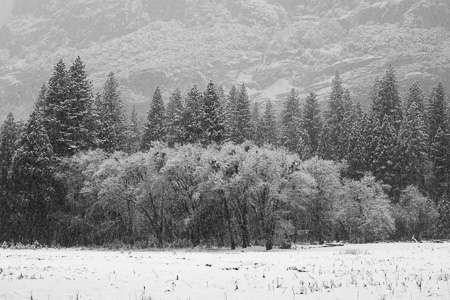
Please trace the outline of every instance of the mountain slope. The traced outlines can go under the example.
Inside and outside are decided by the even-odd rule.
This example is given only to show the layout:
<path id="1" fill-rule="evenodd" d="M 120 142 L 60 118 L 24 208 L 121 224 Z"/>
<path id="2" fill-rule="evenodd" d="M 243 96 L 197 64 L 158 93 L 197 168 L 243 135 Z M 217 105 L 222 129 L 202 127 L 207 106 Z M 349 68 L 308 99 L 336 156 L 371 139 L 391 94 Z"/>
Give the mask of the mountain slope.
<path id="1" fill-rule="evenodd" d="M 447 50 L 450 45 L 450 3 L 446 0 L 304 0 L 300 6 L 296 0 L 217 0 L 211 1 L 189 0 L 64 0 L 15 0 L 13 16 L 0 30 L 0 100 L 2 104 L 1 119 L 11 110 L 18 117 L 26 118 L 41 86 L 51 75 L 53 66 L 62 57 L 68 65 L 79 55 L 85 61 L 96 88 L 100 88 L 109 72 L 113 70 L 117 74 L 126 101 L 140 103 L 146 112 L 148 102 L 156 87 L 160 86 L 165 95 L 178 86 L 187 91 L 194 83 L 204 88 L 211 79 L 227 88 L 234 84 L 246 83 L 251 96 L 259 102 L 269 97 L 278 105 L 292 86 L 304 94 L 314 91 L 324 100 L 327 95 L 332 77 L 338 70 L 356 98 L 364 102 L 375 77 L 380 75 L 389 64 L 394 64 L 402 86 L 419 79 L 426 88 L 440 80 L 450 87 L 450 54 Z"/>

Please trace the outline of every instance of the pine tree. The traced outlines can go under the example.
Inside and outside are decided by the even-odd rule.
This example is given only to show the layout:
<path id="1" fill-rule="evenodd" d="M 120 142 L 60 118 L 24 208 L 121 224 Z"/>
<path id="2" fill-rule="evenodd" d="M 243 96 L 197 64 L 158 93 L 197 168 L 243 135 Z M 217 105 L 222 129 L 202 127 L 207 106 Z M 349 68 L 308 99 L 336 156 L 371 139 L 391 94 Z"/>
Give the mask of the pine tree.
<path id="1" fill-rule="evenodd" d="M 20 187 L 30 192 L 37 191 L 47 193 L 45 186 L 53 176 L 54 158 L 53 150 L 45 128 L 42 123 L 41 117 L 38 112 L 33 112 L 30 116 L 23 133 L 20 138 L 17 144 L 17 148 L 13 158 L 13 177 L 16 184 Z"/>
<path id="2" fill-rule="evenodd" d="M 1 127 L 0 134 L 0 185 L 6 186 L 8 182 L 9 174 L 12 164 L 13 156 L 15 152 L 16 148 L 16 142 L 18 138 L 18 127 L 15 121 L 12 113 L 9 113 L 5 121 Z"/>
<path id="3" fill-rule="evenodd" d="M 70 98 L 70 90 L 69 77 L 63 60 L 60 60 L 54 68 L 54 72 L 48 83 L 48 87 L 45 96 L 44 104 L 42 108 L 42 113 L 44 125 L 46 129 L 51 143 L 56 155 L 60 156 L 64 156 L 69 154 L 72 150 L 68 147 L 66 131 L 67 133 L 67 121 L 69 116 L 64 108 L 64 102 Z"/>
<path id="4" fill-rule="evenodd" d="M 433 200 L 437 203 L 444 197 L 444 198 L 448 197 L 450 172 L 450 154 L 448 148 L 450 145 L 450 129 L 448 117 L 448 110 L 447 101 L 444 88 L 442 83 L 439 83 L 433 90 L 429 98 L 427 111 L 428 129 L 428 135 L 429 153 L 432 171 L 432 184 L 430 188 Z"/>
<path id="5" fill-rule="evenodd" d="M 172 147 L 176 144 L 182 144 L 184 140 L 185 132 L 184 133 L 183 116 L 184 109 L 183 105 L 181 91 L 177 88 L 171 95 L 167 107 L 167 141 L 169 146 Z"/>
<path id="6" fill-rule="evenodd" d="M 415 82 L 410 88 L 406 98 L 403 119 L 399 134 L 399 153 L 402 153 L 399 157 L 400 163 L 399 168 L 400 176 L 398 177 L 400 188 L 403 189 L 410 185 L 413 185 L 423 189 L 425 184 L 425 175 L 428 171 L 428 133 L 425 121 L 424 98 L 419 82 Z"/>
<path id="7" fill-rule="evenodd" d="M 443 84 L 441 82 L 436 86 L 434 87 L 431 94 L 428 99 L 427 112 L 429 142 L 430 146 L 433 142 L 437 132 L 439 128 L 447 132 L 449 127 L 448 120 L 448 108 L 447 101 Z"/>
<path id="8" fill-rule="evenodd" d="M 45 84 L 41 87 L 40 92 L 35 104 L 35 108 L 33 108 L 39 112 L 39 113 L 43 114 L 44 112 L 45 107 L 46 103 L 46 98 L 47 90 L 48 90 L 46 85 Z"/>
<path id="9" fill-rule="evenodd" d="M 397 77 L 396 79 L 395 71 L 392 66 L 389 66 L 384 77 L 380 80 L 376 80 L 374 87 L 371 93 L 372 106 L 371 107 L 372 114 L 381 122 L 383 120 L 388 120 L 392 122 L 397 132 L 400 128 L 402 117 L 401 100 L 399 95 Z"/>
<path id="10" fill-rule="evenodd" d="M 391 186 L 390 196 L 394 197 L 394 201 L 398 201 L 400 196 L 401 186 L 399 179 L 401 171 L 400 169 L 401 161 L 399 149 L 399 133 L 402 121 L 402 110 L 397 81 L 394 69 L 390 65 L 384 76 L 381 80 L 377 79 L 371 92 L 371 117 L 373 129 L 368 153 L 370 162 L 371 170 L 377 179 Z"/>
<path id="11" fill-rule="evenodd" d="M 350 150 L 349 147 L 350 141 L 354 132 L 354 127 L 357 122 L 358 118 L 358 113 L 355 107 L 351 98 L 349 90 L 345 88 L 343 96 L 343 101 L 344 109 L 342 125 L 342 137 L 341 144 L 342 144 L 341 148 L 344 151 L 345 155 L 344 159 L 347 159 L 348 154 Z"/>
<path id="12" fill-rule="evenodd" d="M 418 110 L 423 114 L 425 114 L 425 110 L 424 95 L 419 82 L 417 81 L 413 83 L 413 84 L 410 88 L 408 93 L 406 97 L 404 112 L 406 113 L 410 108 L 410 106 L 414 103 L 417 107 Z"/>
<path id="13" fill-rule="evenodd" d="M 397 177 L 399 189 L 403 190 L 408 186 L 413 185 L 423 189 L 425 185 L 425 174 L 427 173 L 428 163 L 428 137 L 423 114 L 420 107 L 423 107 L 423 103 L 411 102 L 408 109 L 405 113 L 399 135 L 399 164 L 400 176 Z"/>
<path id="14" fill-rule="evenodd" d="M 256 145 L 261 146 L 263 145 L 264 135 L 263 136 L 264 125 L 264 121 L 262 117 L 260 116 L 259 107 L 257 102 L 254 102 L 252 110 L 251 119 L 251 139 Z"/>
<path id="15" fill-rule="evenodd" d="M 96 121 L 93 112 L 93 100 L 92 84 L 90 80 L 88 80 L 84 65 L 79 56 L 70 68 L 69 71 L 69 83 L 70 95 L 68 100 L 64 103 L 64 107 L 69 117 L 67 131 L 67 138 L 69 142 L 69 156 L 79 151 L 83 151 L 97 147 Z"/>
<path id="16" fill-rule="evenodd" d="M 340 161 L 346 157 L 348 153 L 348 133 L 346 130 L 346 124 L 349 113 L 346 109 L 348 108 L 349 95 L 345 91 L 342 84 L 342 80 L 338 72 L 336 74 L 332 82 L 332 89 L 327 108 L 324 114 L 324 125 L 319 144 L 319 154 L 322 159 Z M 345 100 L 344 96 L 348 97 L 347 103 Z"/>
<path id="17" fill-rule="evenodd" d="M 301 111 L 299 99 L 297 92 L 292 88 L 289 96 L 284 103 L 284 107 L 281 116 L 280 144 L 285 147 L 290 151 L 294 153 L 298 153 L 302 152 L 305 146 L 302 138 L 301 115 Z"/>
<path id="18" fill-rule="evenodd" d="M 306 101 L 303 112 L 303 122 L 302 127 L 306 132 L 309 138 L 310 144 L 309 146 L 311 150 L 311 156 L 317 155 L 317 152 L 322 129 L 322 122 L 319 105 L 316 93 L 311 92 L 306 99 Z"/>
<path id="19" fill-rule="evenodd" d="M 20 221 L 23 224 L 21 237 L 29 240 L 34 239 L 42 240 L 48 233 L 51 209 L 53 204 L 54 194 L 54 177 L 53 179 L 55 159 L 51 143 L 41 119 L 40 113 L 34 111 L 27 122 L 23 133 L 17 144 L 17 149 L 13 158 L 12 169 L 12 180 L 14 184 L 13 191 L 16 201 L 16 210 L 21 211 L 18 217 L 25 218 Z"/>
<path id="20" fill-rule="evenodd" d="M 111 72 L 108 77 L 104 85 L 103 92 L 102 94 L 97 94 L 95 101 L 95 108 L 98 119 L 99 130 L 98 131 L 99 147 L 105 151 L 112 152 L 119 150 L 123 150 L 126 142 L 126 119 L 124 106 L 121 97 L 118 83 L 113 72 Z"/>
<path id="21" fill-rule="evenodd" d="M 226 139 L 232 141 L 236 142 L 237 137 L 238 133 L 237 131 L 237 127 L 235 123 L 236 119 L 236 114 L 235 116 L 239 94 L 235 86 L 233 85 L 230 90 L 228 94 L 225 106 L 225 120 L 224 124 L 226 133 Z"/>
<path id="22" fill-rule="evenodd" d="M 127 131 L 126 136 L 127 140 L 124 146 L 124 151 L 130 154 L 132 153 L 136 153 L 140 149 L 142 133 L 141 126 L 140 122 L 139 122 L 136 110 L 135 104 L 133 104 L 132 109 L 130 115 L 129 121 L 127 125 Z"/>
<path id="23" fill-rule="evenodd" d="M 153 142 L 161 141 L 165 141 L 166 136 L 165 119 L 165 109 L 161 94 L 160 88 L 157 87 L 153 96 L 147 118 L 147 122 L 144 127 L 144 132 L 142 140 L 141 150 L 148 150 Z"/>
<path id="24" fill-rule="evenodd" d="M 97 147 L 95 119 L 92 113 L 93 98 L 92 91 L 92 84 L 87 78 L 84 64 L 79 56 L 67 72 L 64 62 L 61 59 L 55 67 L 55 71 L 48 84 L 48 90 L 44 85 L 35 107 L 41 112 L 44 118 L 43 120 L 51 142 L 56 155 L 61 156 L 70 156 L 77 152 Z"/>
<path id="25" fill-rule="evenodd" d="M 450 177 L 449 173 L 450 157 L 448 147 L 449 149 L 450 143 L 449 135 L 446 131 L 446 129 L 439 127 L 433 139 L 430 149 L 430 158 L 432 166 L 432 193 L 433 199 L 437 204 L 442 197 L 446 197 L 449 192 L 449 183 Z"/>
<path id="26" fill-rule="evenodd" d="M 237 101 L 234 113 L 234 122 L 236 130 L 235 129 L 236 134 L 233 140 L 236 143 L 242 143 L 246 140 L 250 139 L 251 126 L 250 124 L 251 120 L 250 103 L 248 94 L 245 85 L 243 84 L 238 95 Z"/>
<path id="27" fill-rule="evenodd" d="M 374 148 L 371 154 L 371 170 L 377 179 L 391 186 L 391 196 L 394 196 L 397 201 L 401 191 L 399 190 L 397 178 L 398 172 L 398 151 L 399 147 L 398 142 L 398 136 L 393 122 L 386 115 L 384 119 L 379 120 L 375 118 L 372 141 L 374 144 Z"/>
<path id="28" fill-rule="evenodd" d="M 448 197 L 444 197 L 439 201 L 438 208 L 439 215 L 438 226 L 438 231 L 440 236 L 448 239 L 450 236 L 450 201 Z"/>
<path id="29" fill-rule="evenodd" d="M 204 128 L 202 126 L 203 115 L 202 106 L 202 96 L 198 90 L 196 85 L 194 85 L 187 95 L 185 102 L 185 107 L 183 115 L 183 121 L 185 137 L 183 143 L 197 143 L 201 141 L 203 133 Z"/>
<path id="30" fill-rule="evenodd" d="M 269 99 L 266 103 L 264 114 L 262 118 L 262 144 L 269 144 L 276 145 L 277 141 L 276 122 L 275 112 L 273 108 L 272 104 L 270 100 Z"/>
<path id="31" fill-rule="evenodd" d="M 352 127 L 349 144 L 349 153 L 347 157 L 348 167 L 345 175 L 356 180 L 360 180 L 370 169 L 370 154 L 373 153 L 375 147 L 376 147 L 373 134 L 373 127 L 370 118 L 365 114 L 360 115 L 357 113 L 358 118 Z"/>
<path id="32" fill-rule="evenodd" d="M 216 92 L 216 89 L 212 80 L 208 85 L 203 97 L 202 106 L 203 118 L 201 123 L 203 128 L 202 144 L 207 145 L 213 142 L 220 144 L 225 138 L 224 118 L 222 110 L 222 107 Z"/>

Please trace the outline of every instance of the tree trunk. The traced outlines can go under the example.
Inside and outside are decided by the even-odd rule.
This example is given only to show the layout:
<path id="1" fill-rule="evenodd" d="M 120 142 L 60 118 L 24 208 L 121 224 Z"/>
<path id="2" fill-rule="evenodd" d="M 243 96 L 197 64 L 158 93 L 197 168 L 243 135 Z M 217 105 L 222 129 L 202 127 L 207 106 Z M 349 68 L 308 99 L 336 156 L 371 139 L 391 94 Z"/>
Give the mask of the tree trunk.
<path id="1" fill-rule="evenodd" d="M 270 220 L 266 220 L 264 236 L 265 238 L 265 244 L 266 250 L 272 250 L 273 248 L 274 237 L 275 229 L 275 224 L 273 220 L 271 218 Z"/>
<path id="2" fill-rule="evenodd" d="M 249 247 L 249 238 L 248 225 L 248 221 L 246 217 L 245 217 L 243 221 L 242 230 L 242 240 L 243 244 L 242 247 L 245 248 Z"/>
<path id="3" fill-rule="evenodd" d="M 233 250 L 236 248 L 236 244 L 234 239 L 232 222 L 231 217 L 231 215 L 229 207 L 224 195 L 223 196 L 223 191 L 221 191 L 221 196 L 224 207 L 225 216 L 227 223 L 228 230 L 230 238 L 231 249 Z"/>
<path id="4" fill-rule="evenodd" d="M 242 236 L 243 248 L 247 248 L 249 245 L 249 240 L 248 221 L 248 201 L 246 198 L 242 207 L 242 224 L 241 228 L 242 232 Z"/>

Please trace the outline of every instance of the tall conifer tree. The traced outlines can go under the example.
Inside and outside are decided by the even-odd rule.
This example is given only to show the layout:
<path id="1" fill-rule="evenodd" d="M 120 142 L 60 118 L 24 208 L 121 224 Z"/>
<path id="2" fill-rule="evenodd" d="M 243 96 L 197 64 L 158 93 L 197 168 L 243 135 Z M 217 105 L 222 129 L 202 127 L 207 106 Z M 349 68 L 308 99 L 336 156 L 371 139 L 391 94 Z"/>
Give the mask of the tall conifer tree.
<path id="1" fill-rule="evenodd" d="M 403 189 L 410 185 L 414 185 L 422 189 L 425 188 L 425 177 L 428 170 L 428 143 L 427 145 L 428 137 L 423 115 L 418 105 L 414 101 L 409 107 L 404 116 L 401 128 L 399 134 L 399 164 L 398 168 L 401 175 L 397 177 L 399 188 L 403 190 Z"/>
<path id="2" fill-rule="evenodd" d="M 203 133 L 204 128 L 202 126 L 203 115 L 202 106 L 202 95 L 198 90 L 195 84 L 192 89 L 189 91 L 185 100 L 185 107 L 183 115 L 183 121 L 185 137 L 184 139 L 184 143 L 197 143 L 201 141 Z"/>
<path id="3" fill-rule="evenodd" d="M 296 153 L 302 152 L 305 146 L 302 138 L 301 115 L 301 109 L 299 99 L 297 92 L 292 88 L 290 94 L 284 103 L 283 110 L 281 116 L 280 144 L 285 147 L 290 151 Z"/>
<path id="4" fill-rule="evenodd" d="M 95 120 L 93 114 L 93 103 L 92 84 L 87 78 L 84 64 L 79 56 L 67 72 L 64 62 L 61 59 L 55 67 L 55 71 L 48 84 L 48 88 L 43 87 L 40 95 L 36 104 L 37 108 L 43 114 L 43 121 L 56 155 L 61 156 L 70 156 L 79 151 L 95 148 L 97 144 Z"/>
<path id="5" fill-rule="evenodd" d="M 236 86 L 233 85 L 230 90 L 227 96 L 224 114 L 225 112 L 225 122 L 224 122 L 226 134 L 226 138 L 227 140 L 236 141 L 237 132 L 237 128 L 235 123 L 236 115 L 235 115 L 238 99 L 239 94 L 237 88 L 236 90 Z"/>
<path id="6" fill-rule="evenodd" d="M 41 116 L 36 110 L 31 115 L 17 144 L 17 149 L 13 158 L 12 171 L 12 179 L 14 183 L 13 192 L 16 204 L 15 212 L 21 211 L 18 215 L 23 223 L 21 237 L 29 240 L 33 239 L 40 240 L 48 236 L 47 230 L 51 228 L 50 219 L 50 213 L 52 208 L 54 197 L 54 173 L 55 159 L 51 143 L 45 128 L 42 123 Z"/>
<path id="7" fill-rule="evenodd" d="M 167 107 L 167 141 L 169 146 L 173 147 L 174 144 L 182 144 L 184 141 L 185 132 L 184 131 L 183 118 L 183 114 L 184 110 L 181 92 L 178 88 L 171 94 Z"/>
<path id="8" fill-rule="evenodd" d="M 450 127 L 448 117 L 448 105 L 444 87 L 442 83 L 439 83 L 433 90 L 429 98 L 427 113 L 429 139 L 428 139 L 430 158 L 432 170 L 432 182 L 434 183 L 431 188 L 433 200 L 438 203 L 442 197 L 449 198 L 450 162 L 450 155 L 449 151 L 450 141 Z"/>
<path id="9" fill-rule="evenodd" d="M 253 142 L 259 146 L 263 146 L 264 134 L 264 120 L 260 114 L 258 102 L 254 102 L 252 110 L 251 119 L 251 140 L 253 140 Z"/>
<path id="10" fill-rule="evenodd" d="M 374 147 L 371 164 L 371 170 L 376 177 L 388 184 L 393 188 L 392 193 L 396 193 L 400 192 L 397 188 L 396 184 L 397 180 L 398 152 L 398 138 L 393 121 L 388 120 L 388 116 L 384 116 L 386 117 L 380 120 L 376 119 L 376 123 L 373 123 L 374 127 L 373 132 L 373 139 Z"/>
<path id="11" fill-rule="evenodd" d="M 400 158 L 401 154 L 399 151 L 399 131 L 401 126 L 402 116 L 402 110 L 400 96 L 399 96 L 397 79 L 393 67 L 389 66 L 384 76 L 381 80 L 377 79 L 375 82 L 374 87 L 371 93 L 371 120 L 373 128 L 369 155 L 371 170 L 378 180 L 390 185 L 392 189 L 390 194 L 394 197 L 394 201 L 398 201 L 400 196 L 401 190 L 398 179 L 400 175 Z"/>
<path id="12" fill-rule="evenodd" d="M 64 102 L 70 98 L 70 89 L 68 73 L 64 62 L 61 59 L 54 68 L 54 72 L 52 76 L 49 80 L 44 102 L 42 109 L 43 122 L 48 134 L 53 149 L 56 155 L 61 156 L 68 155 L 71 151 L 67 143 L 67 121 L 69 116 L 64 108 Z"/>
<path id="13" fill-rule="evenodd" d="M 262 144 L 269 144 L 276 145 L 277 143 L 276 119 L 275 112 L 273 108 L 273 106 L 270 100 L 269 99 L 266 103 L 264 114 L 262 118 Z"/>
<path id="14" fill-rule="evenodd" d="M 112 152 L 119 150 L 124 150 L 126 139 L 126 134 L 127 128 L 125 110 L 124 105 L 122 101 L 118 83 L 113 72 L 111 72 L 108 77 L 104 85 L 102 94 L 97 94 L 95 102 L 95 107 L 98 118 L 99 126 L 99 131 L 98 135 L 99 141 L 99 147 L 105 151 Z"/>
<path id="15" fill-rule="evenodd" d="M 383 121 L 389 120 L 397 131 L 399 130 L 401 124 L 402 116 L 401 100 L 399 95 L 398 88 L 398 83 L 395 72 L 394 68 L 390 65 L 387 70 L 384 76 L 381 80 L 376 80 L 374 87 L 371 93 L 371 98 L 372 102 L 371 111 L 372 113 L 380 122 Z"/>
<path id="16" fill-rule="evenodd" d="M 251 126 L 251 117 L 249 96 L 248 95 L 247 90 L 244 84 L 242 84 L 240 91 L 239 91 L 236 108 L 234 115 L 236 131 L 237 135 L 235 137 L 234 142 L 241 143 L 250 138 Z"/>
<path id="17" fill-rule="evenodd" d="M 125 152 L 130 153 L 130 154 L 139 151 L 141 144 L 142 132 L 141 127 L 141 123 L 139 122 L 135 104 L 133 104 L 129 119 L 127 126 L 127 130 L 126 137 L 127 140 L 124 147 Z"/>
<path id="18" fill-rule="evenodd" d="M 83 151 L 89 149 L 96 148 L 98 145 L 96 121 L 93 112 L 93 103 L 94 103 L 92 83 L 87 77 L 85 66 L 79 56 L 70 68 L 69 71 L 69 89 L 70 93 L 69 98 L 64 105 L 64 108 L 69 116 L 69 120 L 67 122 L 67 139 L 69 143 L 69 155 L 71 155 L 78 151 Z"/>
<path id="19" fill-rule="evenodd" d="M 399 157 L 399 167 L 400 176 L 398 177 L 400 189 L 403 189 L 410 185 L 414 185 L 422 189 L 425 188 L 425 177 L 428 170 L 428 135 L 425 122 L 424 109 L 424 97 L 419 83 L 415 82 L 410 88 L 406 98 L 404 114 L 402 123 L 399 134 L 399 150 L 401 155 Z"/>
<path id="20" fill-rule="evenodd" d="M 304 107 L 303 114 L 302 126 L 309 138 L 310 144 L 309 146 L 311 151 L 311 155 L 313 156 L 317 155 L 317 152 L 322 129 L 322 119 L 320 113 L 319 103 L 318 102 L 316 93 L 311 92 L 306 99 L 306 102 Z"/>
<path id="21" fill-rule="evenodd" d="M 18 127 L 15 121 L 12 113 L 9 113 L 5 121 L 1 127 L 0 134 L 0 185 L 7 185 L 9 174 L 12 164 L 13 157 L 16 149 L 16 142 L 18 138 Z"/>
<path id="22" fill-rule="evenodd" d="M 350 108 L 348 106 L 350 100 L 344 89 L 340 75 L 337 72 L 332 82 L 332 89 L 327 108 L 324 114 L 324 125 L 319 145 L 319 154 L 322 158 L 340 161 L 346 157 L 348 153 L 348 138 L 347 124 L 346 124 L 349 113 L 350 112 L 345 110 Z"/>
<path id="23" fill-rule="evenodd" d="M 224 118 L 222 110 L 222 107 L 213 82 L 211 81 L 208 85 L 203 97 L 202 106 L 203 118 L 201 123 L 203 128 L 203 134 L 202 143 L 205 145 L 209 144 L 213 142 L 220 144 L 225 138 L 225 133 Z"/>
<path id="24" fill-rule="evenodd" d="M 157 87 L 154 94 L 151 102 L 150 109 L 147 116 L 147 121 L 144 127 L 144 134 L 142 139 L 142 143 L 141 150 L 148 150 L 150 147 L 152 142 L 165 141 L 166 136 L 165 115 L 165 109 L 161 94 L 160 88 Z"/>

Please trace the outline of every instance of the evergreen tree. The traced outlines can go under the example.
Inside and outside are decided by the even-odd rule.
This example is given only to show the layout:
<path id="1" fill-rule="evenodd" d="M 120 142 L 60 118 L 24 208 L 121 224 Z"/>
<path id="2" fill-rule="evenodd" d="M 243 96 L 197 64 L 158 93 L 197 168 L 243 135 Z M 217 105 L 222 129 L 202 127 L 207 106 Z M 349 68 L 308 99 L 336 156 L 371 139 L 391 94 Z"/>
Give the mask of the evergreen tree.
<path id="1" fill-rule="evenodd" d="M 231 88 L 226 101 L 224 113 L 225 113 L 225 122 L 224 122 L 227 140 L 233 141 L 235 142 L 238 134 L 236 124 L 235 125 L 236 116 L 235 114 L 238 100 L 239 94 L 234 84 Z"/>
<path id="2" fill-rule="evenodd" d="M 50 214 L 53 203 L 54 195 L 54 179 L 53 179 L 55 159 L 51 143 L 45 128 L 42 123 L 40 113 L 33 111 L 17 144 L 17 149 L 13 158 L 12 171 L 12 180 L 14 184 L 13 191 L 15 198 L 15 211 L 21 219 L 22 226 L 21 239 L 25 238 L 29 241 L 38 239 L 41 240 L 50 236 L 48 232 L 50 228 Z"/>
<path id="3" fill-rule="evenodd" d="M 450 238 L 450 201 L 447 196 L 440 199 L 437 209 L 438 207 L 438 209 L 439 214 L 438 227 L 439 236 L 446 238 Z"/>
<path id="4" fill-rule="evenodd" d="M 269 99 L 266 103 L 264 114 L 262 118 L 262 144 L 269 144 L 276 145 L 277 140 L 276 123 L 275 111 L 274 110 L 272 104 L 270 100 Z"/>
<path id="5" fill-rule="evenodd" d="M 419 82 L 417 81 L 413 83 L 413 84 L 410 88 L 408 93 L 406 97 L 404 112 L 407 113 L 413 103 L 417 106 L 417 109 L 421 112 L 424 118 L 425 110 L 424 95 Z"/>
<path id="6" fill-rule="evenodd" d="M 448 105 L 443 84 L 439 83 L 436 87 L 434 87 L 428 101 L 427 117 L 428 125 L 428 135 L 429 153 L 432 171 L 431 190 L 432 199 L 437 203 L 443 198 L 447 198 L 449 190 L 450 166 L 450 154 L 448 148 L 450 145 L 450 130 L 448 116 Z"/>
<path id="7" fill-rule="evenodd" d="M 233 112 L 233 118 L 234 122 L 233 122 L 235 130 L 232 130 L 235 134 L 232 140 L 236 143 L 242 143 L 246 140 L 250 139 L 251 127 L 251 120 L 250 103 L 248 95 L 247 90 L 243 83 L 240 90 L 238 95 L 236 104 L 235 109 Z"/>
<path id="8" fill-rule="evenodd" d="M 380 80 L 376 80 L 374 87 L 371 93 L 371 98 L 372 102 L 371 111 L 372 113 L 380 122 L 388 120 L 391 122 L 397 132 L 400 128 L 402 117 L 401 101 L 398 90 L 398 84 L 395 72 L 392 66 L 389 66 L 384 77 Z"/>
<path id="9" fill-rule="evenodd" d="M 205 145 L 209 144 L 213 142 L 220 144 L 225 138 L 224 118 L 222 111 L 222 107 L 213 82 L 210 82 L 208 85 L 203 97 L 202 106 L 203 118 L 201 123 L 203 128 L 203 134 L 202 143 Z"/>
<path id="10" fill-rule="evenodd" d="M 377 179 L 391 186 L 391 191 L 390 196 L 394 196 L 394 201 L 398 201 L 401 190 L 401 185 L 399 181 L 400 174 L 401 154 L 399 151 L 399 132 L 402 121 L 402 111 L 396 76 L 393 67 L 389 66 L 384 77 L 380 80 L 376 79 L 371 95 L 372 104 L 371 105 L 371 120 L 373 128 L 372 135 L 369 147 L 369 157 L 371 170 Z"/>
<path id="11" fill-rule="evenodd" d="M 183 115 L 184 109 L 182 99 L 181 91 L 177 88 L 171 95 L 167 107 L 167 141 L 169 146 L 172 147 L 176 144 L 180 144 L 183 143 L 185 134 L 184 130 L 183 121 Z"/>
<path id="12" fill-rule="evenodd" d="M 415 82 L 410 88 L 406 97 L 404 114 L 399 134 L 399 162 L 399 167 L 400 175 L 398 178 L 400 189 L 404 189 L 411 184 L 420 188 L 424 188 L 425 182 L 425 176 L 428 171 L 428 134 L 425 122 L 424 109 L 424 97 L 419 83 Z"/>
<path id="13" fill-rule="evenodd" d="M 450 178 L 449 173 L 450 157 L 448 149 L 450 145 L 449 139 L 449 135 L 444 128 L 439 127 L 433 139 L 430 149 L 430 156 L 432 171 L 432 180 L 431 193 L 434 201 L 437 203 L 444 197 L 448 197 L 449 191 L 449 182 Z"/>
<path id="14" fill-rule="evenodd" d="M 366 114 L 362 114 L 357 120 L 351 128 L 352 132 L 350 136 L 349 147 L 349 153 L 347 157 L 348 168 L 345 174 L 352 179 L 359 180 L 364 177 L 366 173 L 370 170 L 370 153 L 372 153 L 375 147 L 375 143 L 373 140 L 373 128 L 371 120 Z"/>
<path id="15" fill-rule="evenodd" d="M 139 151 L 141 143 L 141 135 L 142 137 L 141 129 L 141 125 L 138 119 L 135 104 L 133 104 L 132 109 L 127 127 L 127 134 L 126 132 L 127 141 L 125 144 L 124 148 L 125 152 L 129 153 L 130 154 Z"/>
<path id="16" fill-rule="evenodd" d="M 391 186 L 391 196 L 395 196 L 395 200 L 398 200 L 398 197 L 401 190 L 399 189 L 397 177 L 398 173 L 398 151 L 399 147 L 398 142 L 398 136 L 394 126 L 394 122 L 390 120 L 386 115 L 382 120 L 375 119 L 373 133 L 372 141 L 374 144 L 374 148 L 371 154 L 371 170 L 376 178 Z"/>
<path id="17" fill-rule="evenodd" d="M 280 141 L 281 145 L 285 147 L 290 151 L 294 153 L 298 153 L 302 152 L 305 146 L 302 138 L 301 117 L 301 111 L 299 99 L 297 92 L 292 88 L 289 96 L 284 103 L 284 107 L 281 116 L 281 124 Z"/>
<path id="18" fill-rule="evenodd" d="M 44 113 L 44 111 L 46 103 L 46 98 L 47 90 L 48 90 L 46 85 L 45 84 L 41 87 L 40 92 L 35 104 L 35 108 L 34 109 L 38 111 L 42 114 Z"/>
<path id="19" fill-rule="evenodd" d="M 43 120 L 51 142 L 56 155 L 61 156 L 70 156 L 77 152 L 93 148 L 97 145 L 95 120 L 92 111 L 93 98 L 91 82 L 87 78 L 84 64 L 79 56 L 67 72 L 64 62 L 61 59 L 55 67 L 55 71 L 48 84 L 48 90 L 44 86 L 36 104 L 38 110 L 42 112 L 44 118 Z"/>
<path id="20" fill-rule="evenodd" d="M 434 87 L 431 94 L 428 99 L 427 116 L 428 124 L 429 144 L 431 145 L 434 141 L 434 139 L 439 128 L 447 133 L 449 128 L 448 119 L 448 106 L 444 87 L 441 82 L 436 86 Z"/>
<path id="21" fill-rule="evenodd" d="M 345 153 L 345 159 L 346 159 L 350 150 L 349 147 L 351 137 L 354 133 L 354 127 L 358 119 L 358 113 L 355 107 L 351 98 L 349 90 L 345 89 L 343 96 L 343 101 L 344 109 L 342 131 L 342 148 Z"/>
<path id="22" fill-rule="evenodd" d="M 337 161 L 340 161 L 346 157 L 348 153 L 348 142 L 349 138 L 347 129 L 348 117 L 351 113 L 346 110 L 350 109 L 349 104 L 350 99 L 349 94 L 345 92 L 342 84 L 342 80 L 338 72 L 332 82 L 332 89 L 327 109 L 324 114 L 324 126 L 320 140 L 319 151 L 320 156 L 324 159 L 329 159 Z M 347 101 L 344 97 L 348 97 Z"/>
<path id="23" fill-rule="evenodd" d="M 153 96 L 147 118 L 147 122 L 144 128 L 144 134 L 142 140 L 141 150 L 148 150 L 150 147 L 152 142 L 164 141 L 166 137 L 165 118 L 165 110 L 164 105 L 159 87 L 157 87 Z"/>
<path id="24" fill-rule="evenodd" d="M 12 165 L 13 156 L 15 152 L 16 148 L 15 144 L 18 138 L 18 127 L 15 121 L 12 113 L 9 113 L 5 121 L 1 127 L 0 134 L 0 185 L 6 186 L 8 181 L 8 174 Z"/>
<path id="25" fill-rule="evenodd" d="M 194 85 L 187 95 L 185 102 L 185 107 L 183 115 L 183 121 L 185 137 L 184 139 L 184 143 L 196 143 L 200 142 L 202 137 L 204 128 L 202 126 L 203 115 L 202 106 L 202 96 L 198 90 L 196 85 Z"/>
<path id="26" fill-rule="evenodd" d="M 68 147 L 67 134 L 67 121 L 69 117 L 64 107 L 64 102 L 70 98 L 70 86 L 68 73 L 64 62 L 61 59 L 54 68 L 54 72 L 52 76 L 49 80 L 42 111 L 44 125 L 46 129 L 51 143 L 56 155 L 61 156 L 68 155 L 72 149 Z"/>
<path id="27" fill-rule="evenodd" d="M 103 92 L 102 94 L 97 94 L 95 101 L 95 107 L 98 118 L 98 124 L 99 128 L 98 132 L 99 144 L 100 148 L 108 152 L 113 152 L 119 150 L 123 150 L 126 139 L 126 133 L 127 129 L 125 111 L 121 97 L 118 83 L 113 72 L 111 72 L 108 77 L 104 85 Z"/>
<path id="28" fill-rule="evenodd" d="M 88 149 L 96 148 L 98 145 L 96 130 L 96 124 L 95 117 L 93 113 L 93 98 L 92 85 L 91 81 L 87 79 L 87 75 L 85 70 L 85 66 L 79 56 L 70 68 L 69 71 L 69 81 L 70 97 L 64 104 L 64 109 L 66 110 L 69 117 L 67 131 L 69 143 L 69 155 L 71 155 L 78 151 L 84 151 Z"/>
<path id="29" fill-rule="evenodd" d="M 264 130 L 264 119 L 260 116 L 259 107 L 257 102 L 254 102 L 252 110 L 251 119 L 251 139 L 256 145 L 261 146 L 263 145 L 264 141 L 264 134 L 263 136 Z"/>
<path id="30" fill-rule="evenodd" d="M 317 155 L 317 152 L 319 144 L 319 139 L 321 135 L 322 126 L 322 122 L 319 105 L 316 93 L 311 92 L 306 99 L 306 101 L 303 112 L 303 122 L 302 126 L 309 138 L 310 144 L 309 146 L 311 150 L 311 155 L 313 156 Z"/>
<path id="31" fill-rule="evenodd" d="M 423 189 L 425 185 L 425 174 L 427 173 L 428 161 L 428 156 L 427 152 L 428 148 L 428 137 L 423 115 L 420 103 L 412 102 L 405 114 L 399 134 L 399 160 L 399 166 L 400 176 L 397 177 L 398 185 L 401 190 L 405 189 L 408 185 L 413 185 Z"/>

